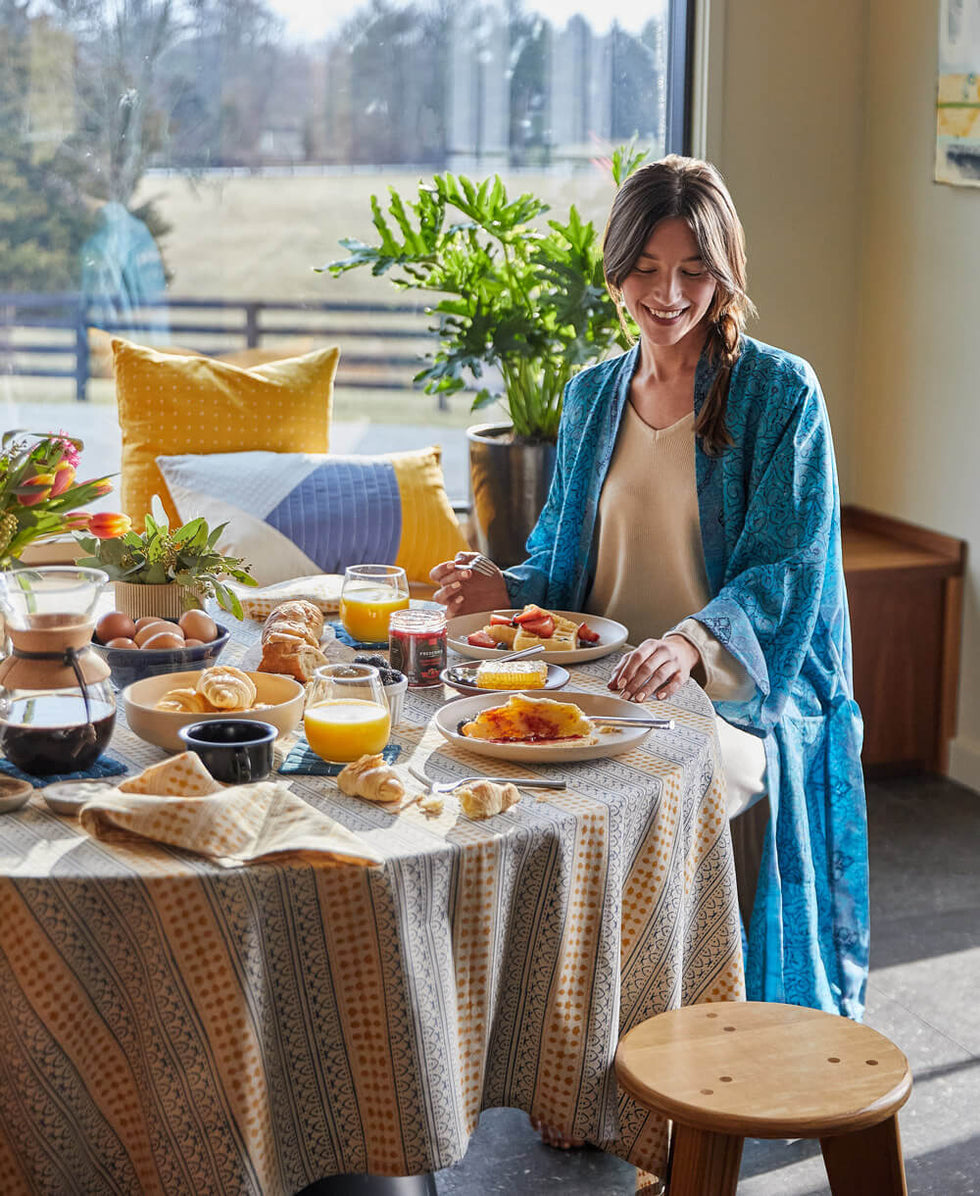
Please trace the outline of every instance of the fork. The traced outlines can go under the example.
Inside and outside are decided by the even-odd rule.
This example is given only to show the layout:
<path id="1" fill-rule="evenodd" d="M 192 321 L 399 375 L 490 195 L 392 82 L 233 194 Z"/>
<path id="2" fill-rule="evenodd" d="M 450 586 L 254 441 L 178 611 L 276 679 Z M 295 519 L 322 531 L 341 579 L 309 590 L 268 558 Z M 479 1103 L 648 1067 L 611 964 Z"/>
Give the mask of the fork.
<path id="1" fill-rule="evenodd" d="M 436 782 L 410 765 L 408 770 L 411 775 L 426 786 L 428 792 L 439 794 L 447 794 L 467 784 L 482 780 L 498 784 L 513 784 L 519 788 L 536 788 L 554 790 L 564 790 L 567 782 L 559 780 L 548 780 L 531 777 L 499 777 L 471 776 L 450 782 Z"/>
<path id="2" fill-rule="evenodd" d="M 487 576 L 495 576 L 498 572 L 497 567 L 483 553 L 476 553 L 472 560 L 466 561 L 461 561 L 458 554 L 454 561 L 457 568 L 464 568 L 469 569 Z"/>

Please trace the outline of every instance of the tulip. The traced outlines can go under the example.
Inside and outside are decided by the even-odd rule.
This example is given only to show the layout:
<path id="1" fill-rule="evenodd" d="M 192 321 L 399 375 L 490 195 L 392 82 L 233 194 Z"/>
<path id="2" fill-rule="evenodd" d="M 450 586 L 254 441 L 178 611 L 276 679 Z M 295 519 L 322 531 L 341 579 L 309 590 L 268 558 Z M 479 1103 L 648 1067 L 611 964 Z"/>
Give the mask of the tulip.
<path id="1" fill-rule="evenodd" d="M 126 534 L 132 526 L 131 519 L 124 514 L 108 512 L 99 512 L 90 516 L 88 530 L 100 540 L 114 539 Z"/>
<path id="2" fill-rule="evenodd" d="M 56 476 L 52 473 L 39 473 L 21 483 L 23 488 L 18 488 L 16 495 L 20 504 L 26 506 L 33 506 L 45 501 L 50 497 L 52 487 Z"/>
<path id="3" fill-rule="evenodd" d="M 112 484 L 110 478 L 102 478 L 94 482 L 95 487 L 94 496 L 99 497 L 104 496 L 111 492 L 112 488 Z"/>
<path id="4" fill-rule="evenodd" d="M 63 531 L 83 531 L 88 530 L 92 516 L 89 512 L 82 511 L 68 513 L 62 517 Z"/>
<path id="5" fill-rule="evenodd" d="M 65 492 L 73 484 L 75 477 L 75 468 L 70 462 L 63 460 L 54 470 L 54 480 L 50 492 L 51 497 L 55 497 Z"/>

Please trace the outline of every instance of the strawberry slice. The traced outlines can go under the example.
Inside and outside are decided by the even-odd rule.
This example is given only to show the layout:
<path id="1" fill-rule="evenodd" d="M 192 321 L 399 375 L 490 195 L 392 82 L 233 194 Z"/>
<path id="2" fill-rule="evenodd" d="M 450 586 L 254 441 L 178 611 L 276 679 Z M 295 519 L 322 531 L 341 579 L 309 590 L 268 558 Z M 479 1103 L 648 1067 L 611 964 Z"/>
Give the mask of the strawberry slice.
<path id="1" fill-rule="evenodd" d="M 515 626 L 514 616 L 507 614 L 500 614 L 495 612 L 490 615 L 490 625 Z"/>
<path id="2" fill-rule="evenodd" d="M 545 618 L 533 621 L 526 621 L 520 626 L 525 633 L 544 639 L 549 638 L 553 635 L 555 628 L 555 623 L 554 618 L 549 615 Z"/>
<path id="3" fill-rule="evenodd" d="M 580 642 L 587 644 L 592 644 L 597 643 L 600 639 L 600 635 L 588 626 L 587 622 L 583 622 L 579 627 L 577 633 L 577 637 Z"/>
<path id="4" fill-rule="evenodd" d="M 467 636 L 467 641 L 470 645 L 483 648 L 497 648 L 500 646 L 482 629 Z"/>
<path id="5" fill-rule="evenodd" d="M 534 604 L 530 604 L 514 617 L 514 623 L 523 626 L 529 623 L 537 622 L 550 617 L 549 613 L 538 606 Z"/>

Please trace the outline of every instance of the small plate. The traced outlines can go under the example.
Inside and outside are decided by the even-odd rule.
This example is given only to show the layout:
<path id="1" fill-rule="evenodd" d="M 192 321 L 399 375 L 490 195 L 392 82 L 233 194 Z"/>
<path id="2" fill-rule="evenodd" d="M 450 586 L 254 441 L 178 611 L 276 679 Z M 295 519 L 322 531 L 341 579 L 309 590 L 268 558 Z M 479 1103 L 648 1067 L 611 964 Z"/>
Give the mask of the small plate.
<path id="1" fill-rule="evenodd" d="M 453 669 L 460 666 L 449 666 L 440 673 L 440 681 L 462 694 L 468 695 L 503 694 L 522 691 L 522 687 L 517 687 L 513 689 L 496 689 L 490 690 L 452 678 Z M 547 678 L 543 689 L 534 690 L 529 692 L 539 693 L 559 689 L 568 683 L 570 675 L 566 669 L 554 664 L 547 664 Z"/>
<path id="2" fill-rule="evenodd" d="M 55 782 L 40 789 L 43 799 L 53 813 L 62 816 L 75 816 L 87 802 L 94 798 L 107 796 L 115 792 L 116 786 L 105 781 L 93 779 Z"/>
<path id="3" fill-rule="evenodd" d="M 555 611 L 554 613 L 578 623 L 586 622 L 600 637 L 599 642 L 591 646 L 565 651 L 544 652 L 535 658 L 550 663 L 566 665 L 604 657 L 624 644 L 629 636 L 625 626 L 613 620 L 579 612 Z M 466 636 L 481 629 L 490 622 L 491 611 L 481 613 L 459 616 L 447 621 L 447 637 L 449 646 L 462 655 L 472 659 L 493 659 L 497 656 L 512 649 L 502 646 L 498 648 L 483 648 L 467 643 Z M 509 614 L 519 614 L 519 608 L 498 612 Z"/>
<path id="4" fill-rule="evenodd" d="M 16 811 L 24 806 L 30 798 L 33 792 L 33 787 L 29 782 L 10 776 L 0 775 L 0 814 Z"/>
<path id="5" fill-rule="evenodd" d="M 551 763 L 582 761 L 617 755 L 636 747 L 652 730 L 645 727 L 624 727 L 596 732 L 597 742 L 584 743 L 578 740 L 565 744 L 554 742 L 542 744 L 492 742 L 465 737 L 457 731 L 458 724 L 474 717 L 481 710 L 501 704 L 501 692 L 450 701 L 434 715 L 436 727 L 448 741 L 482 756 L 511 761 Z M 643 711 L 635 704 L 613 696 L 572 691 L 561 694 L 560 701 L 573 702 L 587 715 L 601 715 L 635 717 Z M 540 696 L 540 691 L 530 691 L 527 696 Z"/>

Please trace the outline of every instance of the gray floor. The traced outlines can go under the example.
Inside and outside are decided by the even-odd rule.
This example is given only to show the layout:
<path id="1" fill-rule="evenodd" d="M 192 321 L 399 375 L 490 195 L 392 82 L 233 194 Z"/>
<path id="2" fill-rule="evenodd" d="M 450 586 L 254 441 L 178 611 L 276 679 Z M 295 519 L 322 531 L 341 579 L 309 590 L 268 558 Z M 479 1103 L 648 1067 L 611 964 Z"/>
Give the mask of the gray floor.
<path id="1" fill-rule="evenodd" d="M 868 786 L 871 853 L 872 965 L 866 1022 L 895 1041 L 909 1056 L 915 1079 L 912 1095 L 900 1116 L 909 1193 L 918 1196 L 957 1196 L 980 1192 L 980 929 L 980 795 L 939 779 L 907 779 Z M 464 1161 L 437 1175 L 438 1196 L 473 1196 L 561 1191 L 566 1196 L 619 1196 L 634 1192 L 634 1169 L 627 1164 L 593 1150 L 562 1153 L 543 1147 L 521 1112 L 498 1109 L 485 1112 Z M 738 1196 L 815 1196 L 828 1190 L 817 1143 L 748 1141 L 743 1156 Z"/>

